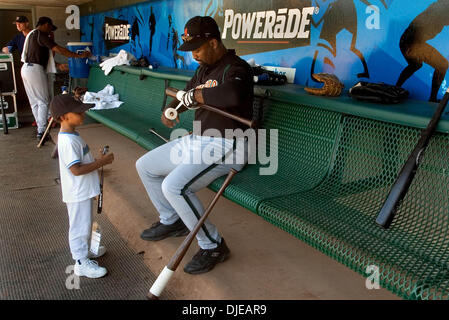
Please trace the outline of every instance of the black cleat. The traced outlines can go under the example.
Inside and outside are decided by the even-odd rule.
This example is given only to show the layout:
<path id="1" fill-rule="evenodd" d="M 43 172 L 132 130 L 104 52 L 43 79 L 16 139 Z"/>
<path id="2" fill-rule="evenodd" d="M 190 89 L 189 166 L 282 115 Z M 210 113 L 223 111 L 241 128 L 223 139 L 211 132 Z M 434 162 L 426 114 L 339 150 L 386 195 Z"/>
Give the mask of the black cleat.
<path id="1" fill-rule="evenodd" d="M 40 141 L 44 135 L 44 133 L 37 133 L 37 136 L 36 134 L 37 141 Z M 48 141 L 50 140 L 48 139 L 50 139 L 48 134 L 47 134 L 44 139 L 42 143 L 43 144 Z"/>
<path id="2" fill-rule="evenodd" d="M 177 237 L 187 235 L 189 232 L 189 230 L 182 221 L 180 218 L 176 222 L 170 225 L 164 225 L 159 221 L 153 224 L 150 228 L 143 231 L 140 237 L 144 240 L 151 241 L 156 241 L 164 239 L 168 237 Z"/>
<path id="3" fill-rule="evenodd" d="M 184 272 L 191 274 L 199 274 L 208 272 L 214 268 L 216 264 L 220 262 L 224 262 L 230 255 L 230 251 L 225 242 L 223 238 L 217 248 L 213 249 L 201 249 L 194 255 L 192 259 L 184 268 Z"/>

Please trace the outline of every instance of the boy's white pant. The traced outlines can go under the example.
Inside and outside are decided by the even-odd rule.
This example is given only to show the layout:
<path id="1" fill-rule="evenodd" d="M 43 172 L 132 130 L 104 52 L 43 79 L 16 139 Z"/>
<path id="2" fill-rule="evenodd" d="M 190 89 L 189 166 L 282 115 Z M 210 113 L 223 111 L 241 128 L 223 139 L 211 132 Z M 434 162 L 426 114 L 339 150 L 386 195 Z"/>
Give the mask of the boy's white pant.
<path id="1" fill-rule="evenodd" d="M 32 64 L 24 63 L 21 70 L 21 74 L 28 99 L 31 106 L 32 112 L 37 124 L 38 132 L 42 133 L 45 131 L 48 117 L 48 108 L 50 101 L 50 97 L 48 79 L 47 74 L 42 66 L 38 64 Z"/>
<path id="2" fill-rule="evenodd" d="M 92 202 L 93 198 L 84 201 L 71 203 L 66 203 L 68 211 L 69 221 L 69 243 L 72 256 L 74 260 L 82 260 L 88 257 L 89 244 L 92 228 Z"/>
<path id="3" fill-rule="evenodd" d="M 176 222 L 180 218 L 191 231 L 205 210 L 195 193 L 206 187 L 217 178 L 227 174 L 233 168 L 239 171 L 243 168 L 247 161 L 247 157 L 239 147 L 233 152 L 234 145 L 231 140 L 227 140 L 190 135 L 169 142 L 147 153 L 136 162 L 137 171 L 153 204 L 159 213 L 161 223 L 168 225 Z M 213 249 L 221 242 L 221 238 L 216 227 L 207 220 L 197 235 L 198 244 L 203 249 Z M 238 161 L 228 164 L 222 159 L 226 158 L 232 158 L 236 153 L 243 154 L 241 158 L 237 156 Z M 208 158 L 200 156 L 209 155 L 214 148 L 214 155 Z M 177 161 L 183 159 L 182 164 Z"/>

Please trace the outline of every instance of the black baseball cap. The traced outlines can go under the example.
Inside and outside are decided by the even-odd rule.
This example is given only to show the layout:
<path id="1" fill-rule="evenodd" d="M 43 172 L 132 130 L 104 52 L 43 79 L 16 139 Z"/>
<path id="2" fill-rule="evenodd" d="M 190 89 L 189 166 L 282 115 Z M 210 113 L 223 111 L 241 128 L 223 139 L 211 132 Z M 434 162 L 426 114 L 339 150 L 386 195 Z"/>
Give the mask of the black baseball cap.
<path id="1" fill-rule="evenodd" d="M 51 114 L 53 118 L 57 119 L 63 115 L 70 112 L 77 113 L 82 113 L 95 106 L 95 104 L 85 104 L 80 101 L 76 99 L 70 94 L 59 94 L 53 98 L 50 104 L 50 108 Z"/>
<path id="2" fill-rule="evenodd" d="M 15 22 L 14 20 L 13 24 L 20 23 L 24 23 L 29 22 L 28 18 L 25 16 L 17 16 Z"/>
<path id="3" fill-rule="evenodd" d="M 57 28 L 53 23 L 52 19 L 44 16 L 39 18 L 37 23 L 36 26 L 37 27 L 44 24 L 49 23 L 52 27 L 52 31 L 58 30 L 57 29 Z"/>
<path id="4" fill-rule="evenodd" d="M 181 37 L 184 42 L 179 48 L 179 50 L 184 51 L 191 51 L 195 50 L 205 43 L 209 39 L 215 38 L 221 40 L 219 28 L 215 20 L 208 16 L 197 16 L 190 19 L 186 24 L 184 29 L 184 33 Z"/>

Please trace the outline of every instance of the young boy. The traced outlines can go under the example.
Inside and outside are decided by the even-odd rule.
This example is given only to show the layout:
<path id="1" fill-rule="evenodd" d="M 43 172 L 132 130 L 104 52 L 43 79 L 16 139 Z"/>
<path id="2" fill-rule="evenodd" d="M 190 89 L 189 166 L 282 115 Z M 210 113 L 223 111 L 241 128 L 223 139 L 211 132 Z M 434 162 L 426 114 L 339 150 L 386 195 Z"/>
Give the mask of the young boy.
<path id="1" fill-rule="evenodd" d="M 93 159 L 88 146 L 74 129 L 83 123 L 85 112 L 95 104 L 84 104 L 67 93 L 56 96 L 51 102 L 50 107 L 53 118 L 62 124 L 58 137 L 58 147 L 60 172 L 63 201 L 67 204 L 69 219 L 69 243 L 72 256 L 75 261 L 74 271 L 75 275 L 91 278 L 100 278 L 107 274 L 106 268 L 99 266 L 97 262 L 89 259 L 99 257 L 105 253 L 105 248 L 101 246 L 96 257 L 89 250 L 89 243 L 92 225 L 92 200 L 100 193 L 98 169 L 113 162 L 114 158 L 113 154 L 100 155 L 100 159 Z"/>

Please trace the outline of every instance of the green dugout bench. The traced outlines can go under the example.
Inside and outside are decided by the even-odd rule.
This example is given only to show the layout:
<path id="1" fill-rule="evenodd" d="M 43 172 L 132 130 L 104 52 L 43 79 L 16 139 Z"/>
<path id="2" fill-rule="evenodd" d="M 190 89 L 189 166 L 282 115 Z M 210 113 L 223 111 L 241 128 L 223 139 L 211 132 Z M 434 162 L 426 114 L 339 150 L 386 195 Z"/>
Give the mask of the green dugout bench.
<path id="1" fill-rule="evenodd" d="M 405 299 L 449 299 L 449 117 L 445 113 L 423 157 L 415 178 L 390 228 L 385 231 L 374 222 L 399 171 L 418 140 L 422 129 L 426 126 L 436 108 L 436 104 L 410 100 L 398 105 L 380 105 L 355 101 L 348 97 L 327 98 L 308 95 L 299 85 L 258 87 L 258 91 L 271 93 L 264 101 L 261 129 L 278 129 L 278 172 L 268 176 L 259 175 L 260 164 L 247 165 L 233 180 L 224 193 L 225 197 L 237 203 L 366 277 L 379 275 L 380 285 Z M 193 73 L 160 68 L 156 71 L 126 66 L 118 67 L 107 77 L 98 66 L 92 66 L 88 83 L 89 91 L 98 92 L 108 84 L 112 84 L 124 103 L 119 109 L 88 111 L 89 116 L 115 130 L 149 150 L 161 145 L 163 141 L 147 130 L 152 127 L 163 136 L 169 137 L 171 131 L 160 123 L 161 109 L 167 102 L 163 92 L 166 86 L 182 89 Z M 181 123 L 174 128 L 192 129 L 193 112 L 186 112 L 181 115 Z M 217 192 L 223 181 L 223 176 L 208 186 Z M 277 141 L 268 141 L 267 150 Z"/>

